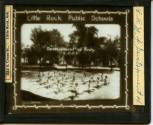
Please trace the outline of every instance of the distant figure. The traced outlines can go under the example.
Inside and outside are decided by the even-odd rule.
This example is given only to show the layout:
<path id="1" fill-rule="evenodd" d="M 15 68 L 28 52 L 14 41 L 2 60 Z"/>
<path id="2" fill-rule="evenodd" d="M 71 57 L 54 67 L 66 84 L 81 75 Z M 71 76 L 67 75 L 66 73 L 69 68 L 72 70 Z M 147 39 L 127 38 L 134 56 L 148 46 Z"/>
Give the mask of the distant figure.
<path id="1" fill-rule="evenodd" d="M 75 81 L 75 74 L 73 74 L 72 82 L 73 81 Z"/>
<path id="2" fill-rule="evenodd" d="M 89 79 L 88 88 L 89 90 L 90 88 L 91 81 Z"/>
<path id="3" fill-rule="evenodd" d="M 101 81 L 105 80 L 103 78 L 103 72 L 101 75 Z"/>
<path id="4" fill-rule="evenodd" d="M 107 85 L 109 83 L 108 80 L 108 76 L 106 75 L 104 79 L 104 85 Z"/>
<path id="5" fill-rule="evenodd" d="M 38 85 L 43 85 L 48 84 L 49 80 L 48 82 L 48 78 L 47 81 L 42 82 Z"/>

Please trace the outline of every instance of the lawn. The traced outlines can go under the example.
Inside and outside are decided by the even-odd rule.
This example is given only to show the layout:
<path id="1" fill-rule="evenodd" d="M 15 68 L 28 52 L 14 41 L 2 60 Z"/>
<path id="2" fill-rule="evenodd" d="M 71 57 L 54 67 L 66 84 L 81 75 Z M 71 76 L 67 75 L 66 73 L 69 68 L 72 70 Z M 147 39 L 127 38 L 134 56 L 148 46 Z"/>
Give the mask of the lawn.
<path id="1" fill-rule="evenodd" d="M 21 86 L 21 90 L 23 90 L 48 99 L 57 100 L 94 100 L 111 99 L 115 99 L 119 98 L 120 94 L 120 72 L 119 70 L 115 71 L 97 71 L 69 70 L 58 70 L 42 71 L 38 71 L 24 70 L 23 72 L 22 70 Z"/>

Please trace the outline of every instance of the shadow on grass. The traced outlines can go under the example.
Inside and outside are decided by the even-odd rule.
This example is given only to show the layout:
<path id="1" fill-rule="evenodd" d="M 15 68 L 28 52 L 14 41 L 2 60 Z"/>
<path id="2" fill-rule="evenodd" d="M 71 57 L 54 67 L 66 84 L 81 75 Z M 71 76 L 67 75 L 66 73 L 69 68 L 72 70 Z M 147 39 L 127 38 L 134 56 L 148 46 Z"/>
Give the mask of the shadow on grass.
<path id="1" fill-rule="evenodd" d="M 21 90 L 21 96 L 24 101 L 55 101 L 55 99 L 51 99 L 43 97 L 40 96 L 27 91 Z"/>

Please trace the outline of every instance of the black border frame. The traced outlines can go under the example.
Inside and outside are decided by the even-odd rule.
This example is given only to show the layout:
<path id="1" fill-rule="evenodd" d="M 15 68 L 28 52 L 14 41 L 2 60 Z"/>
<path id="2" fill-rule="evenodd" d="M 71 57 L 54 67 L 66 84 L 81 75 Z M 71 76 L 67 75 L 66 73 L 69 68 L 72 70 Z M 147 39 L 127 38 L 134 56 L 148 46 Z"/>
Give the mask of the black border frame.
<path id="1" fill-rule="evenodd" d="M 21 0 L 5 0 L 1 1 L 0 2 L 0 11 L 3 13 L 0 13 L 0 28 L 1 26 L 0 35 L 0 41 L 1 39 L 0 45 L 1 49 L 0 50 L 0 64 L 1 68 L 0 73 L 0 122 L 11 123 L 139 123 L 148 124 L 150 121 L 151 113 L 150 111 L 151 97 L 150 93 L 151 89 L 151 27 L 151 1 L 149 0 L 116 0 L 76 0 L 78 1 L 68 0 L 59 1 L 57 0 L 25 0 L 27 1 Z M 145 16 L 144 21 L 145 49 L 145 102 L 145 106 L 143 107 L 137 106 L 135 112 L 114 112 L 92 113 L 84 113 L 78 114 L 80 113 L 75 113 L 67 114 L 69 113 L 59 114 L 26 114 L 6 114 L 6 102 L 5 97 L 6 93 L 5 92 L 5 87 L 8 85 L 4 82 L 5 60 L 5 36 L 4 38 L 5 32 L 4 32 L 5 27 L 4 12 L 4 8 L 5 4 L 22 5 L 20 4 L 33 5 L 61 5 L 59 6 L 66 5 L 88 5 L 95 6 L 93 5 L 118 6 L 144 6 L 144 14 Z"/>
<path id="2" fill-rule="evenodd" d="M 16 45 L 16 67 L 17 71 L 16 73 L 17 77 L 16 82 L 17 80 L 16 91 L 18 96 L 17 105 L 18 105 L 22 102 L 21 95 L 22 93 L 20 89 L 21 75 L 20 75 L 22 70 L 20 64 L 21 66 L 20 58 L 21 54 L 20 56 L 21 46 L 20 48 L 21 42 L 20 42 L 21 37 L 20 34 L 22 25 L 25 24 L 31 24 L 35 23 L 36 25 L 36 22 L 31 22 L 29 23 L 26 19 L 27 14 L 19 14 L 19 16 L 18 13 L 16 15 L 16 26 L 18 30 L 16 30 L 16 35 L 15 37 L 17 42 Z M 28 109 L 32 112 L 36 111 L 41 112 L 47 113 L 50 112 L 52 113 L 61 111 L 61 113 L 66 112 L 78 112 L 89 112 L 87 113 L 94 112 L 99 112 L 104 111 L 104 112 L 108 111 L 113 112 L 118 111 L 116 112 L 123 111 L 130 112 L 132 109 L 132 101 L 131 103 L 132 97 L 131 99 L 132 91 L 132 84 L 128 85 L 128 100 L 129 110 L 124 107 L 125 108 L 111 109 L 112 108 L 104 109 L 88 109 L 74 108 L 74 111 L 70 111 L 73 109 L 71 108 L 59 108 L 46 111 L 45 110 L 47 109 L 37 109 L 37 110 L 34 108 Z M 96 102 L 99 102 L 94 104 L 101 105 L 98 103 L 102 103 L 105 106 L 112 104 L 117 105 L 122 105 L 124 106 L 126 94 L 125 93 L 125 82 L 121 82 L 122 81 L 124 81 L 124 76 L 125 72 L 124 65 L 121 66 L 121 71 L 120 71 L 122 76 L 120 76 L 121 87 L 122 88 L 120 91 L 120 98 L 112 100 L 102 99 L 104 100 L 96 100 Z M 125 42 L 126 33 L 124 32 L 126 28 L 125 27 L 125 15 L 121 15 L 114 19 L 116 21 L 114 21 L 108 24 L 119 24 L 121 28 L 121 41 L 125 41 L 122 43 L 123 42 L 120 43 L 122 47 L 121 54 L 122 52 L 122 61 L 123 63 L 126 57 L 125 56 L 124 50 L 125 48 Z M 95 102 L 91 100 L 90 101 L 86 101 L 86 103 L 82 101 L 76 101 L 72 103 L 72 102 L 69 103 L 64 101 L 60 101 L 60 103 L 55 101 L 51 101 L 40 103 L 42 104 L 46 103 L 47 104 L 56 104 L 57 102 L 57 105 L 64 104 L 62 105 L 74 104 L 78 105 L 80 104 L 87 105 L 85 104 L 93 105 L 91 104 Z M 127 31 L 129 36 L 128 39 L 128 45 L 129 43 L 130 47 L 128 47 L 129 52 L 127 53 L 128 57 L 127 57 L 130 61 L 130 57 L 129 57 L 132 52 L 132 48 L 131 44 L 132 42 L 133 32 L 128 32 L 132 30 L 132 28 L 128 27 L 129 30 Z M 8 91 L 10 89 L 12 93 L 10 95 L 10 92 L 9 91 L 5 92 L 8 93 L 8 101 L 12 100 L 12 103 L 14 102 L 12 98 L 14 94 L 13 95 L 12 89 L 14 88 L 11 84 L 8 89 L 7 87 Z M 24 108 L 21 108 L 11 112 L 13 113 L 17 112 L 18 113 L 24 112 L 26 113 L 30 112 L 28 110 Z M 126 13 L 126 10 L 130 10 L 132 12 L 129 12 L 127 16 L 132 16 L 133 11 L 132 10 L 131 8 L 123 8 L 123 9 Z M 131 60 L 128 65 L 128 72 L 131 72 L 132 67 Z M 58 10 L 63 9 L 61 10 L 65 11 L 67 7 L 64 6 L 63 8 L 56 8 L 59 6 L 56 6 L 54 10 Z M 21 6 L 19 10 L 17 5 L 13 8 L 18 12 L 23 11 L 25 11 L 20 9 L 22 8 Z M 117 11 L 119 8 L 109 8 L 110 12 L 113 11 Z M 75 23 L 72 21 L 73 22 L 68 22 L 66 19 L 59 24 L 70 23 Z M 74 5 L 72 8 L 70 6 L 70 10 L 72 9 L 78 11 L 82 8 L 78 7 L 73 9 Z M 132 26 L 132 19 L 129 19 L 128 17 L 128 25 Z M 131 75 L 127 76 L 130 78 L 128 80 L 131 84 L 132 78 L 131 80 L 132 72 Z M 96 6 L 98 11 L 102 11 L 104 10 L 100 10 L 100 6 Z M 102 23 L 96 23 L 94 22 L 93 24 L 103 24 L 107 24 L 106 22 Z M 35 11 L 41 6 L 34 8 L 33 11 Z M 9 107 L 12 107 L 13 104 L 10 106 L 9 104 L 8 107 L 10 110 L 13 110 Z M 85 11 L 89 11 L 86 9 L 90 9 L 85 7 L 84 10 Z M 31 7 L 27 6 L 29 7 L 26 9 L 30 9 L 31 11 Z M 46 8 L 41 8 L 40 11 L 44 9 Z M 90 8 L 94 10 L 96 9 L 94 8 Z M 56 22 L 57 25 L 60 22 Z M 92 23 L 91 22 L 87 24 L 92 24 Z M 115 18 L 113 14 L 112 16 Z M 122 20 L 119 22 L 117 21 Z M 117 18 L 119 18 L 121 19 L 117 19 Z M 40 23 L 39 21 L 38 25 Z"/>

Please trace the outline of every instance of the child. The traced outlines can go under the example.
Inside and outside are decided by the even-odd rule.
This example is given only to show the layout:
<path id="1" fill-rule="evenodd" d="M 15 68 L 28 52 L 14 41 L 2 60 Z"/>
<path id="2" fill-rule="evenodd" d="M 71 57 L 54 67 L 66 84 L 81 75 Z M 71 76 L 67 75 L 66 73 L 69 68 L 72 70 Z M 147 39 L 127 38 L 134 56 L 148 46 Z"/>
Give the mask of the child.
<path id="1" fill-rule="evenodd" d="M 107 74 L 104 79 L 104 85 L 107 85 L 109 83 Z"/>

